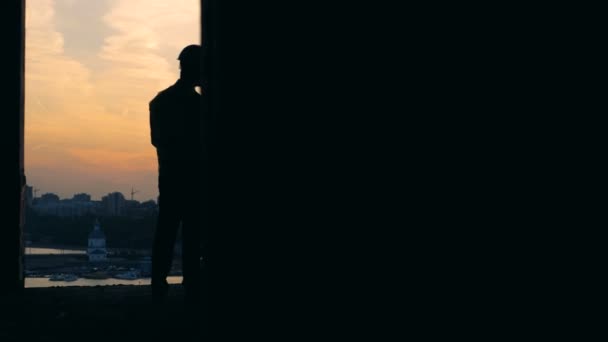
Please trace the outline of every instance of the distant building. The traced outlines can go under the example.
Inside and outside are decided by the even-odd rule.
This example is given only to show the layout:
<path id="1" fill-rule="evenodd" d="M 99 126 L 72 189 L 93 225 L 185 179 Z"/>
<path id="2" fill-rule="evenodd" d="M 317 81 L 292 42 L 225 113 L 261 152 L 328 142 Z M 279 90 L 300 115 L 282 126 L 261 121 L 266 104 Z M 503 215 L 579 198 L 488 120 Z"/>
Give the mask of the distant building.
<path id="1" fill-rule="evenodd" d="M 153 200 L 147 200 L 149 201 L 142 202 L 141 205 L 143 207 L 151 209 L 157 209 L 157 203 Z"/>
<path id="2" fill-rule="evenodd" d="M 93 203 L 93 207 L 94 213 L 96 213 L 98 215 L 103 215 L 104 213 L 104 206 L 102 201 L 91 201 L 92 205 Z"/>
<path id="3" fill-rule="evenodd" d="M 39 203 L 56 203 L 60 201 L 60 200 L 59 196 L 53 193 L 44 193 L 40 198 Z"/>
<path id="4" fill-rule="evenodd" d="M 149 216 L 156 214 L 158 206 L 155 201 L 151 200 L 143 202 L 139 202 L 134 200 L 125 200 L 125 208 L 124 215 L 134 218 L 141 218 Z"/>
<path id="5" fill-rule="evenodd" d="M 91 197 L 89 194 L 83 193 L 79 193 L 81 194 L 75 194 L 72 199 L 73 201 L 82 202 L 89 202 L 91 201 Z"/>
<path id="6" fill-rule="evenodd" d="M 26 186 L 25 191 L 25 197 L 26 205 L 28 206 L 32 206 L 33 200 L 33 187 L 29 186 Z"/>
<path id="7" fill-rule="evenodd" d="M 94 203 L 69 200 L 62 200 L 60 201 L 35 201 L 32 206 L 33 210 L 41 214 L 63 217 L 70 217 L 83 216 L 89 214 L 93 214 L 96 212 Z"/>
<path id="8" fill-rule="evenodd" d="M 105 214 L 109 216 L 120 216 L 125 214 L 125 199 L 123 194 L 119 192 L 114 192 L 102 197 L 102 201 L 104 209 Z"/>
<path id="9" fill-rule="evenodd" d="M 145 214 L 148 215 L 152 215 L 156 214 L 158 210 L 158 206 L 156 202 L 153 200 L 149 200 L 144 202 L 143 201 L 140 206 Z"/>
<path id="10" fill-rule="evenodd" d="M 141 203 L 139 201 L 135 200 L 125 200 L 125 208 L 128 209 L 132 209 L 140 207 Z"/>
<path id="11" fill-rule="evenodd" d="M 107 260 L 107 256 L 106 241 L 105 235 L 101 229 L 100 225 L 98 220 L 95 220 L 94 230 L 89 234 L 87 254 L 90 262 L 102 262 Z"/>

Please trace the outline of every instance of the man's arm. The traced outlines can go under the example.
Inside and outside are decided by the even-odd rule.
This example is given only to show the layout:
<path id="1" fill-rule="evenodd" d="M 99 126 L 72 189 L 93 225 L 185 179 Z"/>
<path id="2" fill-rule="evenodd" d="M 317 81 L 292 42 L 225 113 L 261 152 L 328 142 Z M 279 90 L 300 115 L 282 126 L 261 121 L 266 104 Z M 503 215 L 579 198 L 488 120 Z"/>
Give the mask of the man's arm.
<path id="1" fill-rule="evenodd" d="M 161 133 L 160 116 L 159 118 L 160 112 L 160 106 L 156 98 L 150 102 L 149 106 L 150 118 L 151 144 L 158 149 L 161 147 Z"/>

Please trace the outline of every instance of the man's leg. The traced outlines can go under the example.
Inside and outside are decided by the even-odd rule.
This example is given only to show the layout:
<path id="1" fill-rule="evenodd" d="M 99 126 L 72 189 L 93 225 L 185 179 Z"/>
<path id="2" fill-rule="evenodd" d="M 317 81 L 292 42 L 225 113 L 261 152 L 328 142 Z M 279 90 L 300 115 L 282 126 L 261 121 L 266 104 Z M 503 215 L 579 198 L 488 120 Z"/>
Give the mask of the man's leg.
<path id="1" fill-rule="evenodd" d="M 176 237 L 180 221 L 179 210 L 174 203 L 170 203 L 171 197 L 165 198 L 162 194 L 159 198 L 159 210 L 154 239 L 152 257 L 152 276 L 151 282 L 153 294 L 161 296 L 165 295 L 168 290 L 168 286 L 166 279 L 171 268 Z"/>

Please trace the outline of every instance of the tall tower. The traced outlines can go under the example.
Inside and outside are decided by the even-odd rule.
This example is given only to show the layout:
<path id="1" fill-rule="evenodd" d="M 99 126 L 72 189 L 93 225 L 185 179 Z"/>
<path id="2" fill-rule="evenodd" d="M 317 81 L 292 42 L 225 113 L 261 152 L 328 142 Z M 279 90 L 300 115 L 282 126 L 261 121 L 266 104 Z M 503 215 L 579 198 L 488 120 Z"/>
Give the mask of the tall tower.
<path id="1" fill-rule="evenodd" d="M 101 229 L 99 221 L 96 218 L 93 231 L 89 234 L 87 254 L 90 262 L 99 262 L 106 261 L 107 257 L 106 240 L 105 235 Z"/>

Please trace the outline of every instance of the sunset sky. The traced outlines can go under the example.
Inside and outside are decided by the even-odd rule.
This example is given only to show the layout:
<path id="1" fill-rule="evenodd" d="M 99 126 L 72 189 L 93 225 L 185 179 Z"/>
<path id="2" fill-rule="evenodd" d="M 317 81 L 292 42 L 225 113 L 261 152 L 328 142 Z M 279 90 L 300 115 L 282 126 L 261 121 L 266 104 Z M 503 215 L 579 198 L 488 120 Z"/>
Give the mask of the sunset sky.
<path id="1" fill-rule="evenodd" d="M 148 102 L 161 90 L 173 84 L 179 75 L 179 63 L 176 59 L 183 46 L 200 43 L 200 2 L 195 0 L 27 0 L 26 5 L 25 168 L 28 184 L 39 189 L 37 196 L 49 192 L 57 193 L 61 198 L 71 198 L 74 193 L 86 192 L 96 201 L 109 192 L 119 191 L 129 198 L 131 187 L 141 191 L 134 196 L 136 200 L 143 201 L 157 198 L 157 166 L 155 150 L 150 143 Z"/>

